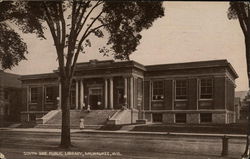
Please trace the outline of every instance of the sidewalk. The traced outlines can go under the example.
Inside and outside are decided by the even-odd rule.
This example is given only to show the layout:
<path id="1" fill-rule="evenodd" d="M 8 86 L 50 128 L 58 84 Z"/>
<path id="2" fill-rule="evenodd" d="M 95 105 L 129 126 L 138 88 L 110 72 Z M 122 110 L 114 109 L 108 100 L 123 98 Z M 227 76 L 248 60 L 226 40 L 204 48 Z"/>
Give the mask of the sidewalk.
<path id="1" fill-rule="evenodd" d="M 84 129 L 83 130 L 77 129 L 71 129 L 71 133 L 93 133 L 112 134 L 119 134 L 138 135 L 157 135 L 182 136 L 189 137 L 187 136 L 198 137 L 221 137 L 219 138 L 226 136 L 230 138 L 238 138 L 242 139 L 246 137 L 246 135 L 238 134 L 213 134 L 195 133 L 183 133 L 165 132 L 151 132 L 133 131 L 122 130 L 112 131 L 102 130 Z M 34 128 L 0 128 L 0 131 L 5 131 L 30 132 L 39 132 L 43 133 L 45 132 L 56 133 L 60 133 L 61 131 L 61 129 L 52 129 Z"/>

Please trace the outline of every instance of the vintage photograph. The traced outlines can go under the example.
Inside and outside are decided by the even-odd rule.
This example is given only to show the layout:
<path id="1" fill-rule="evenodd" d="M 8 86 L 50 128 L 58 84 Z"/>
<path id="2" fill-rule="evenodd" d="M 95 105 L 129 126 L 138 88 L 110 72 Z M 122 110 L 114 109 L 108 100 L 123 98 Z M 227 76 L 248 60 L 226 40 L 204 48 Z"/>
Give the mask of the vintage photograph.
<path id="1" fill-rule="evenodd" d="M 250 95 L 249 88 L 250 66 L 250 1 L 161 1 L 145 0 L 141 1 L 81 0 L 17 0 L 13 1 L 3 0 L 0 3 L 0 159 L 250 159 L 250 153 L 250 110 Z"/>

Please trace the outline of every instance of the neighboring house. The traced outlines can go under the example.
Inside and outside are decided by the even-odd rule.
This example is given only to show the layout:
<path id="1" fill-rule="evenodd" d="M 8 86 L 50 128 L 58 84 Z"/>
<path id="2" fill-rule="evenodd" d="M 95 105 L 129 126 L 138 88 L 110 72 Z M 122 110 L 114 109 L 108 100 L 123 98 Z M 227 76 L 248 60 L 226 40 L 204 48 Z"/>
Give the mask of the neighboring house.
<path id="1" fill-rule="evenodd" d="M 150 122 L 177 123 L 219 123 L 224 124 L 235 122 L 235 109 L 234 105 L 235 87 L 235 79 L 239 77 L 229 62 L 226 60 L 219 60 L 157 65 L 152 65 L 146 66 L 134 61 L 128 61 L 116 62 L 112 60 L 103 61 L 91 60 L 91 61 L 77 64 L 70 95 L 71 109 L 81 109 L 89 106 L 93 109 L 119 109 L 125 107 L 138 113 L 132 118 L 144 120 Z M 21 77 L 23 92 L 23 105 L 26 111 L 22 111 L 22 121 L 33 121 L 52 110 L 60 108 L 61 88 L 58 78 L 57 71 L 53 73 L 32 75 L 25 75 Z"/>
<path id="2" fill-rule="evenodd" d="M 248 93 L 245 97 L 242 102 L 242 105 L 240 111 L 240 119 L 242 122 L 247 121 L 248 113 L 248 109 L 250 102 L 250 94 Z"/>
<path id="3" fill-rule="evenodd" d="M 241 113 L 240 115 L 240 110 L 242 106 L 242 102 L 240 97 L 235 97 L 234 102 L 234 108 L 235 112 L 234 110 L 235 114 L 235 122 L 239 122 L 240 121 Z"/>
<path id="4" fill-rule="evenodd" d="M 246 99 L 249 98 L 248 91 L 236 91 L 235 94 L 235 107 L 236 117 L 237 115 L 236 120 L 236 122 L 243 122 L 247 120 L 247 116 L 248 108 L 247 110 L 248 103 L 247 105 Z M 238 112 L 238 116 L 237 114 Z"/>
<path id="5" fill-rule="evenodd" d="M 1 70 L 0 71 L 0 115 L 1 121 L 20 121 L 21 103 L 21 81 L 19 80 L 20 76 L 15 74 L 7 73 Z"/>

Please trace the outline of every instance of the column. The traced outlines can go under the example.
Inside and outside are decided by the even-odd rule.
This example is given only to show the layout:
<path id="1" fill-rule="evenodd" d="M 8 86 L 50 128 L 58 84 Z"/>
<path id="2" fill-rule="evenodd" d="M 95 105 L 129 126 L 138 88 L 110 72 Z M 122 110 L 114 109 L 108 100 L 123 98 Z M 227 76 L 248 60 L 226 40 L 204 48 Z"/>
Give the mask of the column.
<path id="1" fill-rule="evenodd" d="M 41 101 L 42 111 L 46 110 L 45 109 L 46 95 L 47 93 L 45 89 L 47 88 L 43 85 L 45 84 L 42 84 L 42 100 Z"/>
<path id="2" fill-rule="evenodd" d="M 78 109 L 78 100 L 79 102 L 78 97 L 78 81 L 76 79 L 76 99 L 75 103 L 76 101 L 76 105 L 75 109 Z"/>
<path id="3" fill-rule="evenodd" d="M 30 93 L 30 88 L 31 87 L 27 86 L 27 104 L 26 102 L 27 106 L 26 104 L 27 108 L 27 112 L 30 112 L 29 111 L 29 107 L 30 97 L 31 96 Z M 30 117 L 29 113 L 28 113 L 27 114 L 27 121 L 30 121 L 29 115 Z"/>
<path id="4" fill-rule="evenodd" d="M 58 109 L 61 109 L 61 105 L 62 97 L 62 92 L 61 94 L 62 88 L 60 80 L 59 83 L 59 96 L 58 103 L 59 101 L 58 105 Z"/>
<path id="5" fill-rule="evenodd" d="M 80 80 L 80 107 L 81 111 L 84 105 L 85 107 L 84 98 L 84 87 L 83 80 L 84 79 Z"/>
<path id="6" fill-rule="evenodd" d="M 152 100 L 152 82 L 153 81 L 149 80 L 149 110 L 151 110 Z"/>
<path id="7" fill-rule="evenodd" d="M 127 77 L 124 77 L 124 94 L 125 106 L 128 107 L 128 87 L 127 89 L 128 85 L 128 82 Z"/>
<path id="8" fill-rule="evenodd" d="M 109 108 L 108 107 L 108 81 L 105 77 L 105 109 Z"/>
<path id="9" fill-rule="evenodd" d="M 27 93 L 26 91 L 27 95 L 27 99 L 25 100 L 27 100 L 26 104 L 26 108 L 29 113 L 29 108 L 30 98 L 31 94 L 30 96 L 30 89 L 28 85 L 27 87 L 27 91 L 26 89 Z"/>
<path id="10" fill-rule="evenodd" d="M 130 78 L 130 108 L 133 108 L 134 104 L 134 80 L 132 75 Z"/>
<path id="11" fill-rule="evenodd" d="M 110 78 L 110 109 L 113 109 L 113 78 Z"/>

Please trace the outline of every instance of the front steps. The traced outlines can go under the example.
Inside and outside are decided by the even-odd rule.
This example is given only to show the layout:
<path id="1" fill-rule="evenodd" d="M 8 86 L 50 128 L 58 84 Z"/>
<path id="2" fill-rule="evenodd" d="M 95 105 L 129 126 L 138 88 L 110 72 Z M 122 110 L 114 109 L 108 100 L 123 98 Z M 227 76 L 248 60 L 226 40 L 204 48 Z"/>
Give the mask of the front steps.
<path id="1" fill-rule="evenodd" d="M 112 116 L 117 110 L 91 110 L 90 112 L 77 110 L 71 110 L 70 113 L 70 125 L 71 129 L 79 129 L 80 119 L 80 118 L 84 118 L 84 128 L 89 129 L 98 129 L 105 125 L 108 118 Z M 35 127 L 38 128 L 55 128 L 60 129 L 62 120 L 61 121 L 62 113 L 60 110 L 58 113 L 45 123 L 43 124 L 39 124 Z"/>

